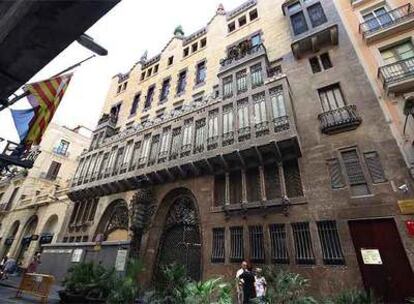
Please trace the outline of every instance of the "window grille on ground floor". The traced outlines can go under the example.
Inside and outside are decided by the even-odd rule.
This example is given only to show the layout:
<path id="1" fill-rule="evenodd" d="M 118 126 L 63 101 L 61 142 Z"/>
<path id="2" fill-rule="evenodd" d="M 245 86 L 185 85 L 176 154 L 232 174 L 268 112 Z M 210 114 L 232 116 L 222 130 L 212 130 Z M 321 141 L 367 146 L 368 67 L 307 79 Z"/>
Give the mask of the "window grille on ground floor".
<path id="1" fill-rule="evenodd" d="M 263 263 L 265 259 L 264 240 L 263 227 L 261 226 L 250 226 L 249 228 L 250 242 L 250 260 L 253 262 L 261 262 Z"/>
<path id="2" fill-rule="evenodd" d="M 344 258 L 340 241 L 337 229 L 336 222 L 334 221 L 321 221 L 317 223 L 319 236 L 321 244 L 323 256 L 323 260 L 325 264 L 335 265 L 339 265 L 344 264 Z"/>
<path id="3" fill-rule="evenodd" d="M 295 258 L 297 264 L 314 264 L 315 260 L 313 251 L 311 235 L 309 225 L 309 223 L 305 222 L 299 223 L 293 223 L 292 225 L 294 241 L 295 249 Z"/>
<path id="4" fill-rule="evenodd" d="M 212 252 L 211 261 L 216 263 L 225 261 L 225 229 L 223 228 L 214 228 L 213 231 L 213 237 Z"/>
<path id="5" fill-rule="evenodd" d="M 285 224 L 270 224 L 269 227 L 270 238 L 271 244 L 270 243 L 271 253 L 271 258 L 272 262 L 278 263 L 285 264 L 289 263 L 289 258 L 287 244 L 287 240 Z"/>
<path id="6" fill-rule="evenodd" d="M 231 244 L 230 257 L 230 261 L 233 262 L 239 262 L 243 260 L 244 258 L 244 250 L 243 231 L 243 227 L 230 227 L 230 240 Z"/>

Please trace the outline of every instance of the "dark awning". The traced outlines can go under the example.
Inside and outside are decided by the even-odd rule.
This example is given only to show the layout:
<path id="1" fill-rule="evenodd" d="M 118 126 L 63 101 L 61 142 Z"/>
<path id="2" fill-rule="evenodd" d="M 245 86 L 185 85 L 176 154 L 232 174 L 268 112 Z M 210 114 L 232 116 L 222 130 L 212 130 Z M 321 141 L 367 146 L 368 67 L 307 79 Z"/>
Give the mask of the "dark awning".
<path id="1" fill-rule="evenodd" d="M 59 1 L 53 0 L 17 0 L 13 1 L 4 1 L 0 3 L 0 100 L 4 100 L 25 83 L 83 33 L 111 9 L 122 0 L 63 0 Z"/>

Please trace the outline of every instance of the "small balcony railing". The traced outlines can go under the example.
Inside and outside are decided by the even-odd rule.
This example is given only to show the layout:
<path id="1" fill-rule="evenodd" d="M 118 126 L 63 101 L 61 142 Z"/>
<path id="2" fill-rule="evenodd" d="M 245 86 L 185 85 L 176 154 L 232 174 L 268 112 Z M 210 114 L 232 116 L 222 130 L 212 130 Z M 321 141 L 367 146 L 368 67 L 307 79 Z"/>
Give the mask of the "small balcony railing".
<path id="1" fill-rule="evenodd" d="M 403 60 L 380 67 L 378 71 L 378 76 L 382 82 L 385 88 L 390 84 L 398 82 L 403 81 L 409 78 L 414 78 L 414 56 Z"/>
<path id="2" fill-rule="evenodd" d="M 362 121 L 358 113 L 355 105 L 346 105 L 344 107 L 332 110 L 319 114 L 318 118 L 320 121 L 321 126 L 320 127 L 322 133 L 328 134 L 332 134 L 354 129 L 360 125 Z"/>
<path id="3" fill-rule="evenodd" d="M 390 11 L 372 18 L 360 24 L 359 29 L 360 32 L 364 38 L 381 30 L 386 29 L 404 21 L 407 19 L 414 17 L 414 12 L 411 4 L 409 3 Z"/>
<path id="4" fill-rule="evenodd" d="M 103 114 L 101 118 L 100 118 L 98 122 L 98 126 L 107 125 L 112 126 L 114 129 L 116 126 L 117 120 L 117 116 L 111 113 L 107 114 Z"/>
<path id="5" fill-rule="evenodd" d="M 258 54 L 262 52 L 265 52 L 265 48 L 263 44 L 259 44 L 254 46 L 252 46 L 247 43 L 245 44 L 242 43 L 230 49 L 228 57 L 225 58 L 220 61 L 221 69 L 223 69 L 238 62 L 253 56 L 253 55 Z"/>

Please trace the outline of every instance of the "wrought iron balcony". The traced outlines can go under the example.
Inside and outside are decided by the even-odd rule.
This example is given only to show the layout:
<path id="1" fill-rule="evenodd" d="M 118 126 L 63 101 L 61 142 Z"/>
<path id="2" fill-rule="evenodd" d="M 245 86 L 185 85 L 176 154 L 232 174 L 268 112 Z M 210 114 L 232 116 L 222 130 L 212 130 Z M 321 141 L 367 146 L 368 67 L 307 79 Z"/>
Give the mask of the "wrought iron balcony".
<path id="1" fill-rule="evenodd" d="M 224 132 L 223 119 L 224 115 L 229 115 L 219 110 L 223 107 L 221 99 L 211 99 L 194 107 L 189 107 L 188 112 L 183 112 L 180 116 L 175 115 L 156 124 L 137 130 L 133 133 L 120 134 L 97 149 L 86 153 L 82 157 L 91 161 L 95 157 L 101 157 L 95 162 L 103 164 L 94 168 L 93 172 L 83 173 L 73 181 L 69 194 L 72 199 L 79 199 L 83 197 L 98 196 L 135 189 L 143 185 L 164 183 L 195 176 L 217 174 L 232 170 L 241 169 L 282 160 L 293 156 L 298 157 L 301 153 L 300 146 L 295 124 L 292 105 L 289 94 L 285 94 L 285 101 L 286 113 L 280 117 L 273 117 L 271 98 L 267 97 L 262 101 L 265 105 L 266 113 L 262 121 L 251 122 L 251 118 L 246 120 L 249 124 L 238 127 L 238 115 L 234 116 L 235 120 L 230 128 L 228 124 Z M 124 159 L 110 163 L 101 161 L 117 151 L 125 150 L 129 142 L 133 147 L 126 164 Z M 289 87 L 286 75 L 270 84 L 263 84 L 262 90 L 268 90 L 275 87 L 281 87 L 287 92 Z M 185 121 L 192 121 L 191 141 L 183 142 L 183 130 L 189 126 Z M 167 152 L 159 143 L 165 130 L 171 130 L 169 135 Z M 252 98 L 244 105 L 254 111 L 255 103 Z M 143 150 L 145 140 L 151 135 L 150 149 Z M 233 104 L 233 109 L 237 109 L 237 97 L 225 101 Z M 208 126 L 216 126 L 212 117 L 218 123 L 216 131 L 209 130 Z"/>
<path id="2" fill-rule="evenodd" d="M 266 50 L 264 44 L 259 44 L 255 46 L 251 46 L 249 41 L 244 41 L 239 44 L 231 48 L 228 52 L 228 56 L 220 61 L 220 73 L 230 68 L 237 66 L 258 56 L 266 54 Z"/>
<path id="3" fill-rule="evenodd" d="M 317 116 L 320 121 L 321 126 L 320 127 L 322 133 L 329 134 L 333 134 L 341 132 L 355 129 L 361 124 L 362 120 L 358 114 L 357 109 L 355 105 L 347 105 L 343 107 L 322 113 Z"/>
<path id="4" fill-rule="evenodd" d="M 404 93 L 410 90 L 414 87 L 414 56 L 403 60 L 380 67 L 378 71 L 378 76 L 383 84 L 383 86 L 387 93 Z"/>
<path id="5" fill-rule="evenodd" d="M 98 127 L 109 126 L 113 127 L 114 128 L 116 127 L 117 119 L 117 118 L 114 114 L 110 113 L 109 114 L 105 113 L 105 115 L 104 113 L 100 119 L 99 119 L 98 123 Z"/>
<path id="6" fill-rule="evenodd" d="M 410 28 L 414 28 L 414 11 L 411 2 L 407 4 L 372 18 L 360 24 L 359 31 L 362 35 L 366 42 L 371 42 L 378 39 L 394 34 L 398 32 L 406 30 Z"/>

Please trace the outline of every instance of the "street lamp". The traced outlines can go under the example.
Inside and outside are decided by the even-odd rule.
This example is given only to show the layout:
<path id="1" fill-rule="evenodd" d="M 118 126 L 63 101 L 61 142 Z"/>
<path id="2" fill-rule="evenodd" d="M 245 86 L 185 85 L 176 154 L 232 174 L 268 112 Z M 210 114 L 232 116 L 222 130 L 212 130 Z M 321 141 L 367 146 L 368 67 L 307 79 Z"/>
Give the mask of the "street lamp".
<path id="1" fill-rule="evenodd" d="M 108 51 L 104 48 L 95 42 L 93 38 L 86 34 L 82 34 L 76 41 L 81 45 L 86 48 L 98 55 L 101 56 L 106 56 L 108 53 Z"/>

